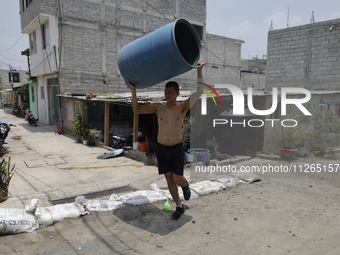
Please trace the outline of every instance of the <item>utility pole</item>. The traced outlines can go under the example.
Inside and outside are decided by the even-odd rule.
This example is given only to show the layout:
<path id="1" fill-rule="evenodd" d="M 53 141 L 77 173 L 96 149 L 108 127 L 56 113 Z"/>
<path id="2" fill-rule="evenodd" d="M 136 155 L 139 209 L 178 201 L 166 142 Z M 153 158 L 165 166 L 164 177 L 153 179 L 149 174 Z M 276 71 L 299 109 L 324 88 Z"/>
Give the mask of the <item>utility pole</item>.
<path id="1" fill-rule="evenodd" d="M 287 20 L 287 29 L 289 26 L 289 5 L 288 7 Z"/>
<path id="2" fill-rule="evenodd" d="M 310 21 L 310 23 L 315 23 L 314 12 L 315 11 L 312 11 L 312 15 Z"/>
<path id="3" fill-rule="evenodd" d="M 12 68 L 10 64 L 9 65 L 11 79 L 10 84 L 10 88 L 13 89 L 13 79 Z"/>
<path id="4" fill-rule="evenodd" d="M 270 32 L 271 31 L 273 30 L 273 20 L 271 20 Z"/>
<path id="5" fill-rule="evenodd" d="M 31 76 L 30 63 L 30 57 L 29 59 L 30 51 L 28 47 L 26 50 L 21 52 L 21 55 L 23 55 L 27 56 L 28 65 L 29 79 L 32 80 Z"/>

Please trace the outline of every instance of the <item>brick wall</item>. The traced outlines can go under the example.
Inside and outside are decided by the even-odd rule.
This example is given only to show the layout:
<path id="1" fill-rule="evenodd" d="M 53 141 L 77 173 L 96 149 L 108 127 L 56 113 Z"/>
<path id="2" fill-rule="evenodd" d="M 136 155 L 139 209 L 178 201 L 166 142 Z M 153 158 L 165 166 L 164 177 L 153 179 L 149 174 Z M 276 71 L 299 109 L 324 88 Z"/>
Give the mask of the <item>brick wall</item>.
<path id="1" fill-rule="evenodd" d="M 268 44 L 266 84 L 267 88 L 284 86 L 289 87 L 304 87 L 311 90 L 340 90 L 340 85 L 339 83 L 340 75 L 339 71 L 340 67 L 340 19 L 332 20 L 272 31 L 268 32 Z M 331 32 L 330 29 L 333 24 L 338 24 Z"/>

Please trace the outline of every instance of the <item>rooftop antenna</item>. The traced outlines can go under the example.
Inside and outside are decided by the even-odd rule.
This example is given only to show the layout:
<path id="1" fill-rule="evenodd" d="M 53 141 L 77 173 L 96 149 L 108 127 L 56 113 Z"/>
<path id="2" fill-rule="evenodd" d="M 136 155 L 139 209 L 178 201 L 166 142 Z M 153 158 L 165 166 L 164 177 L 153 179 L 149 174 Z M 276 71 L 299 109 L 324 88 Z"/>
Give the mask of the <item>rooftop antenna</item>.
<path id="1" fill-rule="evenodd" d="M 288 7 L 287 20 L 287 29 L 289 26 L 289 5 Z"/>
<path id="2" fill-rule="evenodd" d="M 270 32 L 271 31 L 273 30 L 273 20 L 271 20 Z"/>
<path id="3" fill-rule="evenodd" d="M 314 11 L 312 11 L 312 15 L 310 21 L 310 23 L 315 23 L 314 15 Z"/>

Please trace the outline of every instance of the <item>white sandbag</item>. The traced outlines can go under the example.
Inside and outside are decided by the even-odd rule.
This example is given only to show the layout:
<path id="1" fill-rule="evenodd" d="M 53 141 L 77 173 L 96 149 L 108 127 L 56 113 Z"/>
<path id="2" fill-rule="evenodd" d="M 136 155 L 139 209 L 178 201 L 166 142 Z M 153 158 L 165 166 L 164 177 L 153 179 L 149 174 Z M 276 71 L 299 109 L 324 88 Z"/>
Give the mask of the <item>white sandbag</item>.
<path id="1" fill-rule="evenodd" d="M 110 197 L 109 200 L 115 201 L 119 201 L 120 200 L 118 194 L 117 196 L 114 192 Z"/>
<path id="2" fill-rule="evenodd" d="M 232 176 L 236 178 L 240 181 L 241 181 L 241 180 L 246 182 L 250 184 L 251 183 L 259 181 L 261 181 L 261 178 L 254 173 L 250 172 L 249 173 L 247 172 L 235 172 L 231 174 L 233 175 Z"/>
<path id="3" fill-rule="evenodd" d="M 33 214 L 28 214 L 25 210 L 21 209 L 11 208 L 0 208 L 0 234 L 15 234 L 25 232 L 33 232 L 33 231 L 38 229 L 39 228 L 39 224 L 36 220 Z"/>
<path id="4" fill-rule="evenodd" d="M 167 197 L 160 193 L 156 191 L 152 190 L 144 190 L 140 191 L 137 191 L 130 193 L 122 195 L 119 198 L 119 200 L 123 203 L 127 204 L 140 205 L 142 204 L 155 202 L 161 200 L 165 200 L 168 198 Z"/>
<path id="5" fill-rule="evenodd" d="M 72 203 L 67 203 L 69 204 L 63 204 L 46 207 L 42 207 L 38 206 L 35 212 L 35 217 L 39 223 L 41 227 L 45 227 L 53 224 L 54 222 L 63 220 L 65 218 L 77 218 L 81 216 L 81 215 L 85 215 L 88 214 L 88 211 L 85 211 L 84 207 L 79 205 L 76 205 Z"/>
<path id="6" fill-rule="evenodd" d="M 154 183 L 150 185 L 151 188 L 156 191 L 160 193 L 165 196 L 168 200 L 173 201 L 174 201 L 169 191 L 170 190 L 164 190 L 160 189 L 158 185 Z M 183 191 L 181 187 L 178 187 L 178 193 L 181 201 L 185 200 L 184 198 Z M 191 189 L 191 195 L 190 199 L 197 199 L 199 196 L 195 191 Z M 190 185 L 189 187 L 191 187 Z"/>
<path id="7" fill-rule="evenodd" d="M 42 202 L 38 199 L 33 199 L 32 198 L 31 203 L 30 205 L 26 205 L 25 207 L 25 211 L 28 213 L 30 213 L 34 214 L 37 207 L 42 205 Z"/>
<path id="8" fill-rule="evenodd" d="M 198 182 L 190 185 L 190 188 L 195 191 L 196 191 L 199 196 L 205 195 L 216 192 L 220 191 L 220 190 L 224 189 L 224 185 L 218 182 L 216 182 L 205 180 L 207 181 Z"/>
<path id="9" fill-rule="evenodd" d="M 86 199 L 84 196 L 80 196 L 76 197 L 74 204 L 78 205 L 83 206 L 89 211 L 108 211 L 117 209 L 123 206 L 122 202 L 116 200 L 118 200 L 119 199 L 117 195 L 116 194 L 112 194 L 109 200 L 96 200 L 98 199 L 90 200 Z"/>
<path id="10" fill-rule="evenodd" d="M 229 176 L 225 176 L 227 177 L 219 178 L 216 180 L 225 186 L 223 187 L 227 187 L 229 188 L 234 187 L 240 184 L 239 183 L 239 182 L 237 178 Z"/>
<path id="11" fill-rule="evenodd" d="M 87 210 L 92 211 L 108 211 L 117 209 L 123 207 L 123 203 L 119 201 L 109 200 L 87 200 L 85 206 Z"/>

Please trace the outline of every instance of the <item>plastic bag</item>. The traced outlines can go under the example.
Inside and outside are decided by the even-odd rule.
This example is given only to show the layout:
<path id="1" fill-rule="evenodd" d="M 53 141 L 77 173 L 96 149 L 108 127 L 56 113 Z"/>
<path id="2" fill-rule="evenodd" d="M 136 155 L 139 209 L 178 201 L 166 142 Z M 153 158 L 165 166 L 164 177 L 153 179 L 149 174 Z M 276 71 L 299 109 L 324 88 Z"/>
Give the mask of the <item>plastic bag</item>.
<path id="1" fill-rule="evenodd" d="M 0 208 L 0 234 L 15 234 L 25 232 L 32 232 L 37 229 L 39 228 L 39 224 L 36 220 L 34 216 L 34 215 L 28 213 L 24 210 L 22 209 L 10 208 Z"/>
<path id="2" fill-rule="evenodd" d="M 165 200 L 168 198 L 167 197 L 160 193 L 156 191 L 152 190 L 144 190 L 140 191 L 137 191 L 130 193 L 122 195 L 119 198 L 119 200 L 123 203 L 127 204 L 140 205 L 142 204 L 155 202 L 161 200 Z"/>
<path id="3" fill-rule="evenodd" d="M 199 196 L 206 195 L 212 193 L 217 192 L 223 189 L 224 189 L 224 185 L 218 182 L 214 182 L 206 180 L 207 181 L 204 181 L 196 183 L 190 185 L 190 188 L 195 191 L 196 191 Z"/>
<path id="4" fill-rule="evenodd" d="M 78 205 L 83 206 L 89 211 L 108 211 L 117 209 L 123 206 L 123 205 L 120 201 L 116 201 L 118 200 L 118 196 L 114 194 L 112 194 L 109 200 L 96 200 L 98 199 L 90 200 L 86 199 L 84 196 L 80 196 L 76 197 L 74 204 Z"/>
<path id="5" fill-rule="evenodd" d="M 151 188 L 156 191 L 160 193 L 165 196 L 168 200 L 173 201 L 174 201 L 169 191 L 170 190 L 164 190 L 160 189 L 158 185 L 154 183 L 150 185 Z M 178 187 L 178 193 L 181 201 L 185 200 L 184 198 L 183 191 L 181 187 Z M 195 191 L 191 189 L 191 195 L 190 199 L 197 199 L 199 196 Z M 191 187 L 190 185 L 189 187 Z"/>
<path id="6" fill-rule="evenodd" d="M 227 187 L 229 188 L 234 187 L 238 185 L 239 185 L 239 183 L 238 179 L 234 177 L 229 176 L 227 177 L 219 178 L 216 180 L 225 186 L 223 187 Z"/>
<path id="7" fill-rule="evenodd" d="M 30 205 L 26 205 L 25 208 L 25 210 L 26 212 L 34 214 L 37 207 L 42 205 L 42 202 L 38 199 L 33 199 L 32 198 L 31 203 Z"/>
<path id="8" fill-rule="evenodd" d="M 81 215 L 85 215 L 89 213 L 88 211 L 85 211 L 84 207 L 80 205 L 78 205 L 71 203 L 67 203 L 69 204 L 63 204 L 46 207 L 42 207 L 38 206 L 35 211 L 35 217 L 38 221 L 40 225 L 40 226 L 45 227 L 53 224 L 54 222 L 63 220 L 65 218 L 77 218 L 81 216 Z"/>

